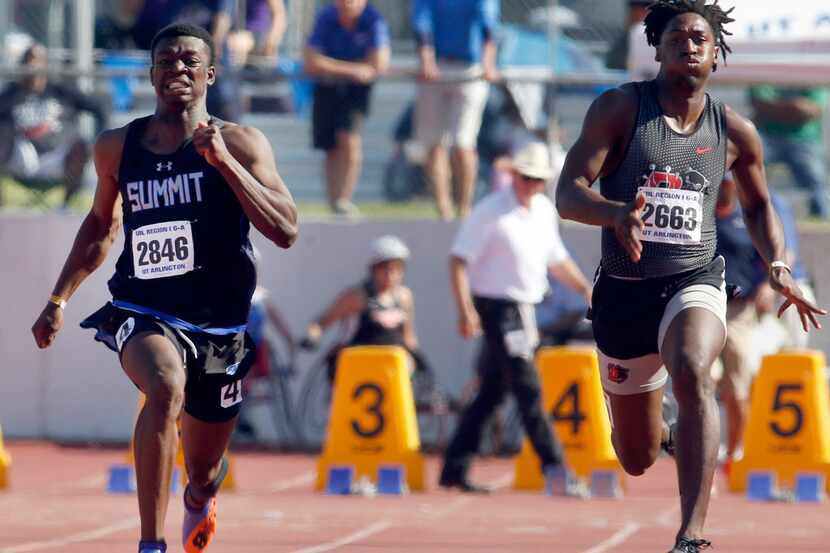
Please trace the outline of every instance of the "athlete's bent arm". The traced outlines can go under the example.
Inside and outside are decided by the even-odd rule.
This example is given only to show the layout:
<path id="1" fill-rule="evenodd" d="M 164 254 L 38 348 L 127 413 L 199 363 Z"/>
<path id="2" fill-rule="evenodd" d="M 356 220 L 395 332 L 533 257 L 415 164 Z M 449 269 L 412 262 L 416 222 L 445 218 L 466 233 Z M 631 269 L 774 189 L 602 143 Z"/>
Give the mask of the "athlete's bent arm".
<path id="1" fill-rule="evenodd" d="M 740 200 L 747 229 L 758 252 L 769 265 L 774 261 L 786 261 L 787 253 L 782 226 L 773 206 L 767 187 L 761 139 L 754 125 L 742 116 L 727 108 L 727 121 L 729 140 L 727 166 L 731 167 L 732 172 L 738 185 L 738 195 Z M 810 321 L 817 329 L 822 327 L 815 318 L 815 314 L 826 314 L 825 310 L 820 309 L 805 299 L 787 267 L 770 267 L 770 285 L 787 298 L 779 312 L 779 316 L 788 306 L 793 305 L 797 308 L 805 331 L 809 329 Z"/>
<path id="2" fill-rule="evenodd" d="M 292 196 L 278 173 L 271 147 L 266 137 L 256 128 L 233 125 L 228 125 L 222 129 L 214 124 L 200 123 L 193 136 L 194 145 L 207 161 L 219 171 L 231 188 L 251 222 L 263 235 L 280 247 L 289 248 L 297 239 L 297 210 Z"/>
<path id="3" fill-rule="evenodd" d="M 593 102 L 586 114 L 580 136 L 567 154 L 556 191 L 556 207 L 562 218 L 575 220 L 587 224 L 601 226 L 613 226 L 618 211 L 625 204 L 608 200 L 590 186 L 599 178 L 608 173 L 606 166 L 616 146 L 625 136 L 626 120 L 630 126 L 631 110 L 636 114 L 636 101 L 626 92 L 621 89 L 615 89 L 604 93 Z"/>
<path id="4" fill-rule="evenodd" d="M 65 301 L 69 299 L 85 278 L 102 264 L 120 228 L 122 219 L 121 202 L 117 178 L 124 138 L 124 129 L 104 131 L 94 145 L 94 162 L 98 178 L 98 182 L 92 207 L 82 223 L 76 236 L 74 243 L 52 292 L 52 295 Z M 33 326 L 32 331 L 38 347 L 42 348 L 49 347 L 63 324 L 63 308 L 50 301 L 46 306 Z"/>
<path id="5" fill-rule="evenodd" d="M 619 88 L 604 93 L 593 102 L 586 115 L 580 136 L 567 155 L 556 191 L 556 207 L 561 217 L 596 226 L 614 227 L 617 238 L 634 261 L 638 261 L 642 250 L 638 231 L 644 227 L 639 214 L 645 199 L 639 196 L 627 204 L 606 199 L 590 186 L 598 179 L 611 173 L 623 155 L 635 123 L 634 118 L 638 109 L 638 99 L 632 91 Z"/>

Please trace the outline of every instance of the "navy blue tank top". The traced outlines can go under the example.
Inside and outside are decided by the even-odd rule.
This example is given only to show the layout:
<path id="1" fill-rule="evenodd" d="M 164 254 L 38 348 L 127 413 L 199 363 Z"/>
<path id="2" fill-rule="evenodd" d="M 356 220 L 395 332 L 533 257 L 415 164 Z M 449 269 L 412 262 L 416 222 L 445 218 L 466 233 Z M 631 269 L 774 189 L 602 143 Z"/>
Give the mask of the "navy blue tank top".
<path id="1" fill-rule="evenodd" d="M 115 273 L 108 283 L 116 305 L 127 303 L 176 317 L 201 328 L 229 328 L 245 325 L 256 280 L 256 275 L 249 235 L 250 223 L 234 194 L 219 172 L 197 152 L 191 140 L 186 140 L 174 153 L 162 155 L 153 153 L 142 146 L 141 141 L 150 117 L 134 120 L 128 128 L 119 169 L 118 180 L 123 203 L 124 249 L 117 262 Z"/>

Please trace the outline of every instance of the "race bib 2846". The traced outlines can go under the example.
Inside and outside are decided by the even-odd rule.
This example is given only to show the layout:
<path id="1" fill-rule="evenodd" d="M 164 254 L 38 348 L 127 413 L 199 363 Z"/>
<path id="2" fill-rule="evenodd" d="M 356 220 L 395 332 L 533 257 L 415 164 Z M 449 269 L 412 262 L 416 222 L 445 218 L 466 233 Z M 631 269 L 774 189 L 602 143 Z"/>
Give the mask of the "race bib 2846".
<path id="1" fill-rule="evenodd" d="M 181 275 L 193 270 L 194 263 L 193 239 L 190 221 L 169 221 L 140 227 L 132 231 L 132 247 L 134 270 L 135 277 L 141 279 L 153 279 Z"/>

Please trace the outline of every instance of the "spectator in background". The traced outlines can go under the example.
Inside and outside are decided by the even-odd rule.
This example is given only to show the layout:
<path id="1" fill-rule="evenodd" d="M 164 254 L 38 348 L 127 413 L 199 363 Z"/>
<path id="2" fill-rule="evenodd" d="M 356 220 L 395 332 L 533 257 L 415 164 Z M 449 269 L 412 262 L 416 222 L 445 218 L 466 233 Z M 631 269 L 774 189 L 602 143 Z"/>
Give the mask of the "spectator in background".
<path id="1" fill-rule="evenodd" d="M 326 151 L 324 166 L 328 200 L 333 213 L 343 215 L 355 215 L 358 211 L 351 198 L 362 167 L 362 146 L 360 130 L 363 119 L 368 115 L 372 85 L 378 77 L 387 71 L 390 55 L 388 26 L 380 12 L 364 0 L 337 0 L 319 11 L 305 50 L 305 71 L 314 78 L 312 127 L 314 148 Z"/>
<path id="2" fill-rule="evenodd" d="M 795 217 L 791 207 L 779 194 L 771 193 L 771 200 L 781 222 L 784 233 L 786 248 L 786 262 L 792 267 L 793 277 L 800 288 L 804 296 L 808 301 L 815 302 L 815 294 L 810 277 L 800 255 L 800 240 Z M 805 331 L 797 312 L 787 309 L 780 318 L 780 321 L 786 331 L 788 338 L 787 346 L 792 348 L 803 349 L 808 347 L 809 333 Z M 771 302 L 775 301 L 774 297 Z"/>
<path id="3" fill-rule="evenodd" d="M 17 81 L 10 84 L 0 94 L 0 172 L 6 173 L 24 184 L 47 184 L 63 182 L 65 192 L 64 208 L 80 188 L 84 169 L 90 155 L 90 145 L 77 131 L 77 112 L 87 111 L 94 116 L 97 131 L 105 129 L 108 114 L 99 101 L 73 88 L 52 82 L 46 73 L 48 66 L 48 54 L 45 46 L 35 43 L 26 50 L 21 61 L 21 68 L 36 72 L 22 75 Z"/>
<path id="4" fill-rule="evenodd" d="M 286 28 L 286 12 L 283 0 L 246 0 L 245 28 L 254 35 L 254 44 L 253 55 L 273 58 L 277 57 L 279 48 Z"/>
<path id="5" fill-rule="evenodd" d="M 823 112 L 827 104 L 828 92 L 825 88 L 781 88 L 770 86 L 757 86 L 750 89 L 749 95 L 754 114 L 753 119 L 763 137 L 767 163 L 781 162 L 787 166 L 796 184 L 810 191 L 810 215 L 824 219 L 830 219 L 830 201 L 826 188 L 826 175 L 823 133 Z"/>
<path id="6" fill-rule="evenodd" d="M 416 105 L 416 135 L 419 142 L 428 149 L 426 172 L 431 181 L 438 211 L 442 219 L 448 220 L 453 218 L 453 203 L 450 183 L 454 178 L 457 215 L 465 217 L 471 208 L 478 167 L 476 143 L 488 92 L 488 82 L 497 79 L 495 32 L 499 17 L 499 0 L 414 0 L 413 25 L 417 40 L 421 82 L 418 86 Z M 447 150 L 452 147 L 452 180 Z"/>
<path id="7" fill-rule="evenodd" d="M 373 240 L 368 264 L 368 275 L 362 282 L 344 289 L 316 320 L 308 325 L 301 346 L 310 349 L 317 349 L 324 332 L 334 324 L 357 320 L 356 328 L 350 338 L 336 345 L 327 355 L 329 381 L 334 382 L 337 357 L 343 347 L 370 345 L 399 346 L 407 350 L 412 357 L 414 369 L 431 374 L 431 369 L 420 350 L 415 328 L 415 308 L 413 292 L 403 283 L 410 250 L 401 239 L 393 235 L 386 235 Z"/>
<path id="8" fill-rule="evenodd" d="M 606 56 L 606 66 L 610 69 L 623 70 L 630 69 L 631 52 L 643 43 L 642 38 L 644 31 L 643 23 L 648 12 L 648 6 L 655 0 L 628 0 L 627 7 L 628 16 L 627 27 L 615 40 L 610 47 Z M 649 51 L 649 55 L 653 58 L 653 52 Z"/>
<path id="9" fill-rule="evenodd" d="M 718 383 L 720 400 L 724 404 L 727 422 L 726 458 L 723 466 L 727 472 L 739 453 L 744 427 L 748 413 L 751 384 L 755 370 L 752 337 L 759 324 L 759 313 L 771 311 L 770 296 L 772 290 L 768 283 L 767 265 L 755 248 L 743 218 L 742 211 L 737 198 L 737 188 L 731 174 L 727 174 L 721 184 L 716 208 L 717 254 L 726 260 L 726 281 L 729 286 L 737 286 L 736 293 L 728 294 L 726 321 L 727 328 L 725 344 L 720 357 L 723 367 L 723 373 Z"/>
<path id="10" fill-rule="evenodd" d="M 111 5 L 105 13 L 96 19 L 94 42 L 95 48 L 110 50 L 131 50 L 137 48 L 133 32 L 133 26 L 144 5 L 144 0 L 120 0 Z"/>
<path id="11" fill-rule="evenodd" d="M 464 492 L 485 492 L 489 491 L 468 481 L 468 473 L 472 457 L 478 449 L 484 423 L 511 390 L 515 397 L 525 431 L 539 458 L 547 482 L 568 481 L 561 448 L 542 409 L 540 384 L 532 359 L 539 341 L 533 306 L 541 301 L 548 288 L 547 276 L 549 272 L 590 301 L 591 287 L 562 244 L 558 231 L 558 217 L 552 203 L 544 194 L 546 182 L 554 175 L 546 145 L 537 142 L 529 144 L 513 158 L 513 186 L 492 193 L 479 203 L 461 226 L 454 240 L 450 255 L 450 278 L 459 316 L 459 332 L 466 340 L 483 332 L 483 364 L 479 365 L 481 382 L 476 397 L 463 413 L 446 453 L 439 483 L 442 487 L 459 489 Z M 578 492 L 565 484 L 565 494 Z"/>
<path id="12" fill-rule="evenodd" d="M 207 103 L 208 112 L 219 119 L 239 123 L 243 110 L 243 101 L 240 84 L 239 67 L 230 54 L 228 40 L 236 11 L 236 0 L 145 0 L 144 6 L 133 28 L 136 45 L 142 49 L 149 49 L 151 40 L 160 29 L 171 23 L 186 23 L 208 29 L 217 48 L 216 79 L 214 84 L 208 88 Z"/>

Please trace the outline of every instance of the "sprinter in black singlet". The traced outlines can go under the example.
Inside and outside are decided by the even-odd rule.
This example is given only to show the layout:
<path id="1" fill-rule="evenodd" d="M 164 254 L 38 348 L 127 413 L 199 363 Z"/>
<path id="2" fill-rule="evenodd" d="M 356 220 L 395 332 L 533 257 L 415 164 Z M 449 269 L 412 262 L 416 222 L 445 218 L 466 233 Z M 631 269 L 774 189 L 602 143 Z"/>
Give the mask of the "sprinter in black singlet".
<path id="1" fill-rule="evenodd" d="M 113 300 L 81 324 L 97 330 L 96 338 L 117 352 L 125 372 L 147 398 L 136 422 L 134 445 L 141 529 L 139 553 L 165 553 L 164 525 L 173 463 L 178 443 L 176 422 L 181 415 L 181 436 L 189 482 L 184 494 L 185 512 L 182 539 L 186 553 L 204 552 L 216 528 L 216 493 L 228 468 L 223 456 L 235 424 L 242 397 L 241 381 L 254 357 L 244 330 L 256 279 L 248 233 L 251 223 L 279 247 L 289 248 L 297 237 L 297 214 L 293 199 L 277 172 L 271 147 L 261 131 L 212 119 L 206 109 L 206 91 L 215 82 L 215 46 L 205 29 L 189 25 L 172 25 L 160 31 L 152 41 L 150 77 L 157 96 L 155 114 L 101 134 L 94 149 L 98 184 L 92 209 L 83 222 L 48 303 L 32 328 L 38 347 L 49 347 L 62 325 L 64 305 L 85 278 L 103 262 L 123 221 L 125 246 L 109 284 Z"/>
<path id="2" fill-rule="evenodd" d="M 798 311 L 806 331 L 810 324 L 820 328 L 815 315 L 827 313 L 805 300 L 785 262 L 785 246 L 781 226 L 770 201 L 765 178 L 761 140 L 751 123 L 706 93 L 708 79 L 717 66 L 719 54 L 729 52 L 723 26 L 733 20 L 718 4 L 695 0 L 660 0 L 650 5 L 644 28 L 649 44 L 655 46 L 660 72 L 654 81 L 625 84 L 598 97 L 587 113 L 581 135 L 569 153 L 557 189 L 557 206 L 562 217 L 602 227 L 602 259 L 593 293 L 592 320 L 600 358 L 601 377 L 610 408 L 613 444 L 624 469 L 632 475 L 641 475 L 654 463 L 662 446 L 675 451 L 681 500 L 681 522 L 672 552 L 694 553 L 711 545 L 702 535 L 719 445 L 718 412 L 709 370 L 724 345 L 726 293 L 723 259 L 715 257 L 715 205 L 724 171 L 731 169 L 739 185 L 745 220 L 757 249 L 769 265 L 770 282 L 786 299 L 781 312 L 792 304 Z M 671 429 L 661 417 L 662 391 L 668 368 L 679 409 L 678 421 Z M 600 192 L 590 187 L 600 178 Z"/>

